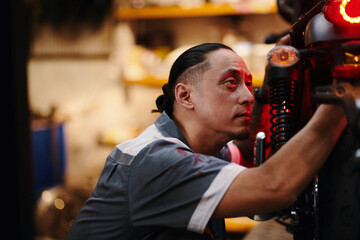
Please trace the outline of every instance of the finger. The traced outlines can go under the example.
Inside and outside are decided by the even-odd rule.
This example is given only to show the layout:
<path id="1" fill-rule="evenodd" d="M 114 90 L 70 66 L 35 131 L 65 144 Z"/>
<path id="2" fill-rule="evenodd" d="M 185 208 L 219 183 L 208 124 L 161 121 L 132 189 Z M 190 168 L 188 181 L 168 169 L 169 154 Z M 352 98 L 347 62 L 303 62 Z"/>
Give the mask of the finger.
<path id="1" fill-rule="evenodd" d="M 290 36 L 288 33 L 287 35 L 281 38 L 276 44 L 276 46 L 283 45 L 288 45 L 290 42 Z"/>

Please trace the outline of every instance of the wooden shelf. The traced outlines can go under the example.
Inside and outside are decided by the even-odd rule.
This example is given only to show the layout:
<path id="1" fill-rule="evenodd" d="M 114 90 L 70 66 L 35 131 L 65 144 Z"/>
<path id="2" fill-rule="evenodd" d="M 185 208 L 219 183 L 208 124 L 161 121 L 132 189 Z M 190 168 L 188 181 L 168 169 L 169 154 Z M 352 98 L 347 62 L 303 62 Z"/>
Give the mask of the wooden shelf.
<path id="1" fill-rule="evenodd" d="M 134 80 L 124 79 L 122 81 L 124 84 L 129 86 L 134 85 L 140 85 L 152 87 L 162 87 L 166 82 L 167 84 L 167 79 L 160 79 L 152 76 L 148 76 L 148 77 L 138 80 Z M 260 87 L 262 85 L 263 79 L 264 78 L 262 74 L 258 74 L 254 73 L 253 76 L 253 87 L 256 88 Z"/>
<path id="2" fill-rule="evenodd" d="M 152 87 L 162 87 L 166 82 L 167 84 L 167 79 L 160 79 L 152 76 L 148 76 L 148 77 L 138 80 L 123 79 L 122 81 L 124 84 L 129 86 L 134 85 L 140 85 Z"/>
<path id="3" fill-rule="evenodd" d="M 160 19 L 181 18 L 200 17 L 223 16 L 227 16 L 247 14 L 258 14 L 275 13 L 277 10 L 276 4 L 272 4 L 270 7 L 268 4 L 262 5 L 254 3 L 250 1 L 248 2 L 242 2 L 231 4 L 221 4 L 205 3 L 203 6 L 190 8 L 184 8 L 180 6 L 149 7 L 136 9 L 137 8 L 119 8 L 115 10 L 114 15 L 115 19 L 120 20 L 129 20 L 152 19 Z"/>

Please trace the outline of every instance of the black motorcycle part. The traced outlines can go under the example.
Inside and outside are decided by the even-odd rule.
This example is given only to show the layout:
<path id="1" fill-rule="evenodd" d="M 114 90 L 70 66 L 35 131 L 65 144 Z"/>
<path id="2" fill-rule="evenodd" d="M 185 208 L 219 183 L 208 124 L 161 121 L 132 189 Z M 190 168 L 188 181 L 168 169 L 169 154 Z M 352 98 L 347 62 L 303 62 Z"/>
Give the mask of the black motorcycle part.
<path id="1" fill-rule="evenodd" d="M 268 72 L 269 76 L 270 96 L 270 113 L 271 117 L 270 120 L 271 128 L 270 126 L 271 136 L 271 148 L 274 153 L 291 138 L 296 132 L 296 117 L 295 112 L 296 90 L 298 76 L 298 72 L 293 68 L 287 68 L 273 67 Z"/>
<path id="2" fill-rule="evenodd" d="M 319 230 L 320 240 L 360 240 L 360 171 L 354 167 L 355 159 L 354 160 L 355 142 L 355 138 L 354 133 L 349 126 L 343 133 L 330 157 L 319 173 Z"/>

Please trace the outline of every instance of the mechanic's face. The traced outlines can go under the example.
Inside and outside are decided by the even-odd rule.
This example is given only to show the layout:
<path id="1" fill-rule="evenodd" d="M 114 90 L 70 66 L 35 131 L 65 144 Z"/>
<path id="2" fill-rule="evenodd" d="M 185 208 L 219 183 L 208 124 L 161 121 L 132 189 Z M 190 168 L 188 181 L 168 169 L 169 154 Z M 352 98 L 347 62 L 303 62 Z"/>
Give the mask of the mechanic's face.
<path id="1" fill-rule="evenodd" d="M 207 58 L 210 63 L 210 68 L 205 73 L 195 96 L 195 110 L 203 123 L 210 133 L 214 132 L 215 134 L 232 139 L 243 139 L 249 136 L 249 126 L 251 115 L 251 105 L 255 99 L 251 93 L 252 77 L 244 61 L 235 53 L 226 49 L 219 49 L 208 54 Z"/>

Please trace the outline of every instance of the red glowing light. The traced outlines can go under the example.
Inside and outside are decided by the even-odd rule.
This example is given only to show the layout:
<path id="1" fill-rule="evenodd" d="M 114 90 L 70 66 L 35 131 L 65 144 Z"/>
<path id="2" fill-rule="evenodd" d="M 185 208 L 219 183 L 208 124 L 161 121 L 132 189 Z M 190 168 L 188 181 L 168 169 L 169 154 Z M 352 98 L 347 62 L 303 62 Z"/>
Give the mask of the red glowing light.
<path id="1" fill-rule="evenodd" d="M 351 79 L 360 78 L 360 66 L 355 65 L 353 66 L 339 66 L 333 69 L 333 75 L 335 78 L 344 79 Z"/>
<path id="2" fill-rule="evenodd" d="M 355 17 L 349 16 L 351 15 L 350 12 L 357 9 L 358 11 L 359 6 L 359 2 L 356 3 L 358 4 L 352 4 L 355 5 L 351 8 L 352 7 L 348 7 L 349 9 L 348 11 L 350 15 L 348 15 L 347 10 L 347 8 L 346 8 L 349 2 L 355 3 L 355 1 L 347 0 L 343 0 L 340 6 L 340 14 L 342 15 L 344 20 L 351 23 L 360 23 L 360 15 L 355 13 Z"/>
<path id="3" fill-rule="evenodd" d="M 326 3 L 323 10 L 326 19 L 335 24 L 342 25 L 350 26 L 353 25 L 360 25 L 360 1 L 358 0 L 331 0 Z"/>

